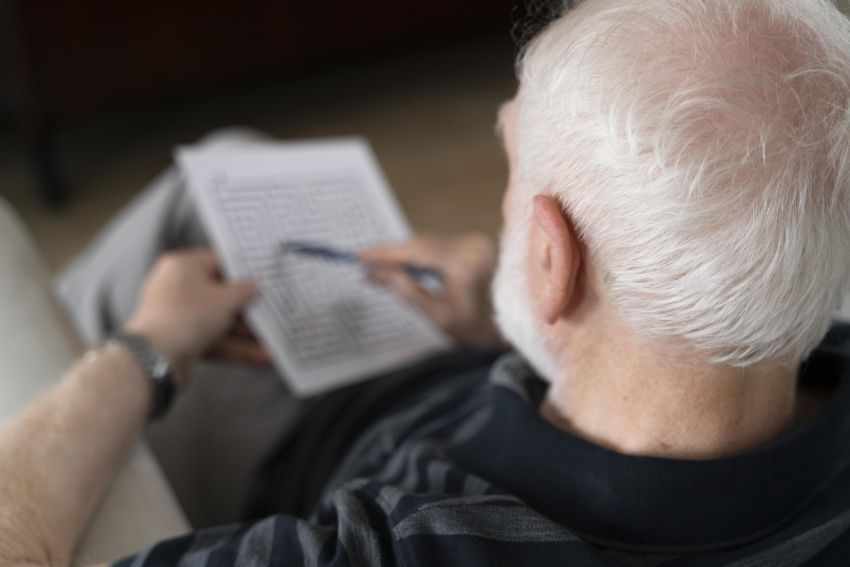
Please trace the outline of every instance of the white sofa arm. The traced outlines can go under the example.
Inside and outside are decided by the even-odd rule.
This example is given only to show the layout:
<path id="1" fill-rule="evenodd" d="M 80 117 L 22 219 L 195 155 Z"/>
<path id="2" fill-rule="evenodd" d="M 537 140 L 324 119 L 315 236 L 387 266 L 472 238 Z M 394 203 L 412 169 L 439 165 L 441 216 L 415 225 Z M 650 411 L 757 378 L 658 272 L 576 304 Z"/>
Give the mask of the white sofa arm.
<path id="1" fill-rule="evenodd" d="M 55 383 L 83 351 L 83 343 L 52 291 L 52 284 L 31 240 L 10 207 L 0 199 L 0 421 L 5 421 L 40 393 Z M 139 550 L 156 541 L 183 533 L 190 528 L 158 466 L 144 444 L 140 443 L 128 462 L 119 473 L 95 517 L 78 551 L 76 562 L 82 564 L 114 560 Z"/>

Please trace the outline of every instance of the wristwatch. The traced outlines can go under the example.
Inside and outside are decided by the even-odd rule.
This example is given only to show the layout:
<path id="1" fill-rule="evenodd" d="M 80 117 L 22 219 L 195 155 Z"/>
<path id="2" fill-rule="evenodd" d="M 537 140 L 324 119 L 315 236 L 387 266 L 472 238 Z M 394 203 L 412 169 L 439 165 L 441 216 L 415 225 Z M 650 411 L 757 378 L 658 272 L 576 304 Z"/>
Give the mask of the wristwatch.
<path id="1" fill-rule="evenodd" d="M 112 345 L 119 346 L 129 351 L 134 357 L 151 382 L 153 390 L 153 402 L 149 416 L 149 420 L 154 420 L 165 414 L 169 408 L 173 400 L 175 392 L 175 387 L 173 371 L 171 364 L 167 357 L 154 348 L 143 336 L 119 332 L 112 335 L 104 344 L 108 346 Z"/>

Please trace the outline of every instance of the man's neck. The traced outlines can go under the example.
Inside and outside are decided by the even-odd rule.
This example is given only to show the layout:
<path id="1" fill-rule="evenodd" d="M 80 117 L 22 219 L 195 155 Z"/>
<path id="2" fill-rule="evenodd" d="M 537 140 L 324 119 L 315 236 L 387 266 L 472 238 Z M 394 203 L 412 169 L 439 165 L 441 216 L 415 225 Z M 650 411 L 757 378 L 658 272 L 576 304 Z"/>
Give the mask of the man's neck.
<path id="1" fill-rule="evenodd" d="M 616 350 L 596 348 L 565 365 L 565 373 L 554 381 L 540 410 L 542 416 L 557 426 L 600 445 L 625 454 L 691 459 L 707 459 L 735 455 L 772 440 L 791 427 L 795 417 L 796 395 L 796 374 L 793 370 L 776 366 L 744 369 L 673 362 L 636 347 L 632 349 L 620 342 Z"/>

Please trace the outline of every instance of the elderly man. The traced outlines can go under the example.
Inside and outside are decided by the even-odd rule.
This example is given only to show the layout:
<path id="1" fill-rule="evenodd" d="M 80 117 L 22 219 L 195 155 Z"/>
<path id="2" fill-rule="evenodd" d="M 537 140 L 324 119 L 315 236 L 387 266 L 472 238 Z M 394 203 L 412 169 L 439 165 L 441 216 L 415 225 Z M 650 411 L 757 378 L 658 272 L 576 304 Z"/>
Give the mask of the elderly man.
<path id="1" fill-rule="evenodd" d="M 370 422 L 334 469 L 309 517 L 279 514 L 231 528 L 200 532 L 158 544 L 121 564 L 364 565 L 840 565 L 850 554 L 850 329 L 838 327 L 824 340 L 850 271 L 850 25 L 827 0 L 588 0 L 561 15 L 536 37 L 520 58 L 518 95 L 499 113 L 511 174 L 504 202 L 505 229 L 493 288 L 498 326 L 516 351 L 491 366 L 450 355 L 411 372 L 418 383 Z M 8 562 L 66 565 L 85 523 L 129 446 L 139 437 L 151 410 L 165 406 L 126 340 L 113 340 L 90 354 L 0 433 L 0 557 Z M 219 341 L 257 291 L 251 283 L 217 281 L 215 258 L 206 250 L 188 250 L 169 255 L 155 267 L 123 331 L 172 362 L 179 392 L 188 388 L 188 366 Z M 451 240 L 421 239 L 405 245 L 365 251 L 363 256 L 382 267 L 371 277 L 411 301 L 462 343 L 491 347 L 501 341 L 490 323 L 486 295 L 493 255 L 484 241 L 471 237 Z M 392 266 L 401 260 L 435 264 L 447 274 L 447 293 L 431 297 Z M 246 359 L 262 356 L 247 343 L 229 341 L 224 350 Z"/>

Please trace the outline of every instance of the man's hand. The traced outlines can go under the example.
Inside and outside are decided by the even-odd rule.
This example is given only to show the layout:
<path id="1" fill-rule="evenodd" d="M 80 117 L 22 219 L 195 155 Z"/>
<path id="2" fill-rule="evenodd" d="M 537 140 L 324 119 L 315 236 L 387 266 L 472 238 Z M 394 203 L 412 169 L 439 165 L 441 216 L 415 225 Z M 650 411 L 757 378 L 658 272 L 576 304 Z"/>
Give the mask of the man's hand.
<path id="1" fill-rule="evenodd" d="M 419 237 L 403 244 L 380 246 L 361 251 L 360 258 L 370 266 L 369 279 L 373 282 L 387 287 L 421 311 L 448 335 L 465 345 L 486 348 L 503 346 L 504 342 L 493 321 L 490 287 L 497 260 L 496 243 L 487 235 L 475 233 L 452 237 Z M 437 269 L 442 273 L 446 289 L 439 293 L 431 293 L 423 288 L 400 267 L 407 262 Z"/>
<path id="2" fill-rule="evenodd" d="M 272 360 L 268 352 L 262 345 L 257 337 L 240 315 L 226 334 L 205 353 L 206 357 L 219 361 L 235 363 L 258 367 L 267 367 L 272 364 Z"/>
<path id="3" fill-rule="evenodd" d="M 73 554 L 85 529 L 120 466 L 139 439 L 149 416 L 150 388 L 132 354 L 122 349 L 103 348 L 92 352 L 69 369 L 65 377 L 0 427 L 0 565 L 71 565 Z M 210 250 L 192 250 L 166 255 L 155 266 L 147 280 L 135 312 L 125 327 L 125 332 L 141 334 L 173 362 L 179 387 L 184 387 L 188 374 L 185 370 L 192 360 L 205 352 L 235 324 L 238 312 L 259 294 L 257 286 L 252 282 L 226 283 L 221 280 L 216 259 Z M 23 380 L 37 377 L 19 376 Z"/>
<path id="4" fill-rule="evenodd" d="M 165 255 L 155 265 L 145 284 L 135 312 L 125 327 L 126 332 L 141 334 L 171 360 L 177 372 L 179 381 L 184 383 L 189 375 L 187 371 L 192 362 L 217 344 L 232 354 L 235 348 L 233 339 L 237 339 L 241 352 L 249 348 L 247 338 L 240 341 L 235 331 L 239 312 L 260 294 L 255 282 L 237 282 L 229 283 L 222 281 L 218 262 L 213 252 L 207 249 L 194 249 Z M 219 342 L 230 331 L 231 341 Z M 259 347 L 254 340 L 254 349 Z"/>

